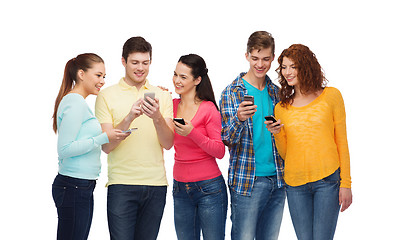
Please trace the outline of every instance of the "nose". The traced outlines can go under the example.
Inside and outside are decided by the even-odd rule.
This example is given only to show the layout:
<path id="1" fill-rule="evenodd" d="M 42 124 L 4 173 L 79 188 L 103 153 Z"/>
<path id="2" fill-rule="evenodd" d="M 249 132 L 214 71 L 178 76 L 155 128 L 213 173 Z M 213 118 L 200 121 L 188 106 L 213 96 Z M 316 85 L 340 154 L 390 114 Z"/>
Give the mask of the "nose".
<path id="1" fill-rule="evenodd" d="M 137 69 L 142 70 L 143 68 L 143 64 L 141 63 L 139 63 L 137 67 Z"/>
<path id="2" fill-rule="evenodd" d="M 291 73 L 291 72 L 290 68 L 286 68 L 285 70 L 284 68 L 283 74 L 286 75 L 290 75 Z"/>

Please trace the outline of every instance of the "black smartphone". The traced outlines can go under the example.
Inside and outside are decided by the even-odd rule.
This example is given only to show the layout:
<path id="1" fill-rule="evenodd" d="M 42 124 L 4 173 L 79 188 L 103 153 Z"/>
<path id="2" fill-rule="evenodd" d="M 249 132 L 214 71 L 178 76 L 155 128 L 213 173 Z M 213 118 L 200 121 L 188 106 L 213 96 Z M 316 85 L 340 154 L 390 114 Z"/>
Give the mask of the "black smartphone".
<path id="1" fill-rule="evenodd" d="M 183 125 L 185 125 L 185 122 L 183 118 L 174 118 L 173 120 Z"/>
<path id="2" fill-rule="evenodd" d="M 254 105 L 254 96 L 250 95 L 245 95 L 244 97 L 244 101 L 249 101 L 253 103 L 251 105 L 247 105 L 247 106 L 251 106 Z"/>
<path id="3" fill-rule="evenodd" d="M 276 118 L 274 116 L 270 115 L 269 116 L 265 116 L 266 121 L 272 121 L 273 123 L 277 122 Z"/>

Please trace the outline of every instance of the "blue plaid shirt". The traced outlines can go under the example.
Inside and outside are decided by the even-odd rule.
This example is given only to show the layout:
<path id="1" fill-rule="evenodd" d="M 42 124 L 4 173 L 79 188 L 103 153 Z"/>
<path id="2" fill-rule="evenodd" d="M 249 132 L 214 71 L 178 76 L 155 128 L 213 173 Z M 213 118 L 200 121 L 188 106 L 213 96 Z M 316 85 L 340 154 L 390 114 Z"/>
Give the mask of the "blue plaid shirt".
<path id="1" fill-rule="evenodd" d="M 220 104 L 220 110 L 222 117 L 222 131 L 221 133 L 222 139 L 229 147 L 230 155 L 230 159 L 228 183 L 232 190 L 241 195 L 250 196 L 254 184 L 255 176 L 255 157 L 252 138 L 253 128 L 252 119 L 250 118 L 243 122 L 240 121 L 237 116 L 237 111 L 239 106 L 247 92 L 246 88 L 241 78 L 247 73 L 241 73 L 232 83 L 225 88 L 221 95 Z M 276 167 L 278 187 L 282 187 L 284 185 L 283 176 L 283 161 L 279 155 L 275 143 L 275 139 L 271 133 L 275 163 Z M 273 84 L 269 77 L 267 75 L 265 78 L 268 87 L 268 91 L 273 103 L 273 109 L 279 101 L 278 92 L 279 90 L 277 86 Z"/>

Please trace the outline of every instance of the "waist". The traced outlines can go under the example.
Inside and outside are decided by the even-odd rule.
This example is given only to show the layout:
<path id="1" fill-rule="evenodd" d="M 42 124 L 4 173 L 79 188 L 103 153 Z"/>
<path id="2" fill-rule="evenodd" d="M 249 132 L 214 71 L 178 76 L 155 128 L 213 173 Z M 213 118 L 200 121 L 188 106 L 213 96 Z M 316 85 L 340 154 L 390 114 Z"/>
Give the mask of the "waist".
<path id="1" fill-rule="evenodd" d="M 186 161 L 178 161 L 176 160 L 174 165 L 173 172 L 173 176 L 175 180 L 182 182 L 193 182 L 210 179 L 222 175 L 214 157 L 209 159 L 202 160 Z"/>

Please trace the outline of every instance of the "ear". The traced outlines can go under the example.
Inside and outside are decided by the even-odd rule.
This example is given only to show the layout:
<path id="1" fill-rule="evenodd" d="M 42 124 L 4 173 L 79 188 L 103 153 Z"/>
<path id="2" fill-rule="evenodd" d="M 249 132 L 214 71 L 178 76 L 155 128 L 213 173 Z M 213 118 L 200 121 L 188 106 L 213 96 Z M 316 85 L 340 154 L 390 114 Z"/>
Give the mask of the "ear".
<path id="1" fill-rule="evenodd" d="M 121 60 L 124 67 L 126 67 L 127 64 L 123 56 L 121 59 Z"/>
<path id="2" fill-rule="evenodd" d="M 78 76 L 79 80 L 83 80 L 83 77 L 85 73 L 82 69 L 79 69 L 77 73 L 77 78 Z"/>
<path id="3" fill-rule="evenodd" d="M 247 52 L 246 51 L 245 56 L 246 60 L 249 61 L 249 55 L 251 55 Z"/>
<path id="4" fill-rule="evenodd" d="M 199 85 L 202 79 L 200 75 L 199 77 L 198 77 L 194 80 L 195 82 L 196 87 L 198 85 Z"/>

